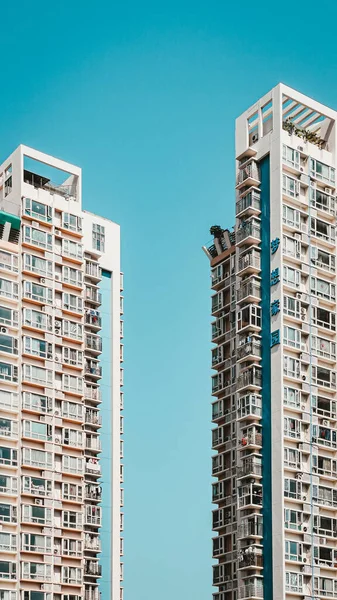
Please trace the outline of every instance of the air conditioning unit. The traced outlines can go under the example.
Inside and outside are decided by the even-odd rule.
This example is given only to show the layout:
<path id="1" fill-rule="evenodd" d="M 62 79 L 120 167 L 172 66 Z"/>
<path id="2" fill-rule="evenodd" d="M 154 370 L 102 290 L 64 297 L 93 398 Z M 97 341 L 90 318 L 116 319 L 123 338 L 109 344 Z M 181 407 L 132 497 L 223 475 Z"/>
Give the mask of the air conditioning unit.
<path id="1" fill-rule="evenodd" d="M 303 475 L 301 472 L 296 473 L 296 476 L 295 476 L 297 480 L 301 480 Z"/>
<path id="2" fill-rule="evenodd" d="M 257 142 L 259 138 L 258 133 L 256 133 L 252 135 L 251 141 L 252 143 L 256 143 Z"/>
<path id="3" fill-rule="evenodd" d="M 324 419 L 322 422 L 323 426 L 328 427 L 330 424 L 328 420 Z"/>
<path id="4" fill-rule="evenodd" d="M 43 499 L 37 498 L 34 499 L 34 504 L 37 505 L 43 505 Z"/>
<path id="5" fill-rule="evenodd" d="M 302 496 L 302 501 L 306 502 L 307 500 L 307 496 L 305 495 Z"/>
<path id="6" fill-rule="evenodd" d="M 306 315 L 304 314 L 301 315 L 301 320 L 304 321 L 305 321 Z"/>
<path id="7" fill-rule="evenodd" d="M 304 172 L 304 168 L 302 167 L 300 167 L 300 171 L 303 172 Z"/>
<path id="8" fill-rule="evenodd" d="M 305 381 L 306 381 L 307 378 L 306 375 L 302 375 L 302 380 Z"/>
<path id="9" fill-rule="evenodd" d="M 320 545 L 326 545 L 326 539 L 324 538 L 320 538 L 319 541 Z"/>
<path id="10" fill-rule="evenodd" d="M 35 221 L 32 221 L 32 226 L 36 228 L 39 228 L 40 225 L 39 222 Z"/>
<path id="11" fill-rule="evenodd" d="M 302 352 L 306 352 L 306 346 L 303 342 L 303 344 L 301 344 L 301 350 Z"/>
<path id="12" fill-rule="evenodd" d="M 61 444 L 61 438 L 57 437 L 56 437 L 54 441 L 55 444 Z"/>
<path id="13" fill-rule="evenodd" d="M 54 413 L 55 416 L 59 416 L 60 415 L 60 411 L 59 410 L 55 410 Z"/>
<path id="14" fill-rule="evenodd" d="M 324 191 L 326 194 L 330 194 L 331 192 L 330 188 L 326 187 L 325 186 Z"/>
<path id="15" fill-rule="evenodd" d="M 59 274 L 55 274 L 55 279 L 56 281 L 60 281 L 61 277 L 61 275 Z"/>
<path id="16" fill-rule="evenodd" d="M 308 530 L 307 526 L 303 526 L 303 531 L 305 534 Z"/>
<path id="17" fill-rule="evenodd" d="M 46 283 L 46 279 L 42 277 L 40 279 L 40 283 L 45 284 Z"/>
<path id="18" fill-rule="evenodd" d="M 56 229 L 55 230 L 55 235 L 61 236 L 62 234 L 60 230 Z"/>
<path id="19" fill-rule="evenodd" d="M 54 358 L 55 362 L 59 362 L 59 358 L 56 354 Z"/>
<path id="20" fill-rule="evenodd" d="M 301 405 L 301 409 L 303 412 L 306 408 L 306 406 L 305 405 Z"/>
<path id="21" fill-rule="evenodd" d="M 296 294 L 296 298 L 299 299 L 301 299 L 302 294 L 300 293 L 302 292 L 297 292 Z"/>
<path id="22" fill-rule="evenodd" d="M 306 315 L 307 311 L 308 310 L 304 307 L 301 307 L 301 313 L 302 315 Z"/>
<path id="23" fill-rule="evenodd" d="M 299 145 L 297 148 L 300 152 L 303 152 L 304 151 L 304 147 Z"/>
<path id="24" fill-rule="evenodd" d="M 295 234 L 294 235 L 294 239 L 298 241 L 301 241 L 301 234 L 299 233 Z"/>
<path id="25" fill-rule="evenodd" d="M 5 327 L 1 327 L 1 333 L 7 333 L 7 328 Z"/>
<path id="26" fill-rule="evenodd" d="M 303 557 L 303 563 L 306 563 L 307 562 L 307 558 L 305 557 Z"/>
<path id="27" fill-rule="evenodd" d="M 59 552 L 57 548 L 54 549 L 54 554 L 58 554 L 58 552 Z"/>

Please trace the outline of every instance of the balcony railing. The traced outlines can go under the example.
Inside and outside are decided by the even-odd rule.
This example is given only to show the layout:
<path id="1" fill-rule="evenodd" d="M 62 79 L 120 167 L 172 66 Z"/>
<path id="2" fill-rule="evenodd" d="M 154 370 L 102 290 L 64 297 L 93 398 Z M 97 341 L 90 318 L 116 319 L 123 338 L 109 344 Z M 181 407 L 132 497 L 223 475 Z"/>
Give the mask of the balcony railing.
<path id="1" fill-rule="evenodd" d="M 85 324 L 90 325 L 98 329 L 101 328 L 102 322 L 102 320 L 99 312 L 94 310 L 91 310 L 86 312 L 85 317 Z"/>
<path id="2" fill-rule="evenodd" d="M 85 349 L 93 350 L 94 351 L 101 352 L 102 350 L 102 338 L 98 336 L 94 336 L 86 335 L 85 340 Z"/>
<path id="3" fill-rule="evenodd" d="M 96 562 L 92 561 L 85 563 L 85 575 L 87 575 L 99 577 L 102 575 L 102 569 L 101 565 Z"/>
<path id="4" fill-rule="evenodd" d="M 262 378 L 261 371 L 257 369 L 250 368 L 245 371 L 239 375 L 237 382 L 237 389 L 246 387 L 251 386 L 261 387 L 262 383 Z"/>
<path id="5" fill-rule="evenodd" d="M 252 460 L 250 460 L 244 463 L 242 466 L 238 468 L 238 477 L 244 477 L 246 476 L 250 477 L 250 476 L 254 477 L 254 475 L 259 476 L 263 475 L 262 474 L 262 464 L 260 463 L 255 462 Z"/>
<path id="6" fill-rule="evenodd" d="M 253 238 L 259 241 L 260 241 L 261 237 L 260 227 L 261 226 L 256 223 L 251 222 L 247 222 L 239 228 L 236 233 L 237 241 L 238 244 L 247 238 Z"/>
<path id="7" fill-rule="evenodd" d="M 263 599 L 263 586 L 261 585 L 249 584 L 244 586 L 243 586 L 238 589 L 239 594 L 238 595 L 239 599 L 247 599 L 256 598 Z"/>
<path id="8" fill-rule="evenodd" d="M 239 301 L 243 300 L 248 297 L 252 296 L 254 297 L 261 298 L 261 287 L 259 283 L 255 281 L 249 281 L 249 282 L 242 284 L 240 288 L 238 289 L 237 294 L 237 300 Z"/>
<path id="9" fill-rule="evenodd" d="M 260 341 L 249 341 L 244 344 L 239 346 L 237 349 L 237 358 L 238 360 L 246 357 L 252 355 L 252 356 L 261 357 L 261 349 L 262 349 Z"/>
<path id="10" fill-rule="evenodd" d="M 238 264 L 238 271 L 241 271 L 250 267 L 252 267 L 256 269 L 260 269 L 261 265 L 260 254 L 251 252 L 239 257 Z"/>
<path id="11" fill-rule="evenodd" d="M 248 209 L 254 209 L 258 211 L 260 210 L 260 195 L 257 191 L 254 191 L 250 192 L 242 198 L 236 203 L 236 213 L 237 215 Z"/>

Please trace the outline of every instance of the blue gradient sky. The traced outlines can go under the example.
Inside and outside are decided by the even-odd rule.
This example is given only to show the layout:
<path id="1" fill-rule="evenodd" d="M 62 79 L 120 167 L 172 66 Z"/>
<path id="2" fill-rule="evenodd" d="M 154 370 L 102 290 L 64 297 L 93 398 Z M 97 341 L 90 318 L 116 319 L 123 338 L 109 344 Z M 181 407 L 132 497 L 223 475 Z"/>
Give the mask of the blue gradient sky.
<path id="1" fill-rule="evenodd" d="M 337 18 L 337 5 L 328 0 L 291 3 L 249 2 L 129 1 L 116 3 L 112 0 L 93 3 L 80 1 L 22 1 L 2 5 L 0 123 L 0 161 L 21 142 L 82 166 L 84 179 L 84 206 L 122 224 L 123 268 L 125 272 L 125 439 L 126 489 L 125 600 L 204 600 L 211 597 L 210 488 L 210 374 L 209 277 L 207 260 L 199 248 L 210 239 L 208 231 L 211 224 L 231 225 L 234 217 L 234 118 L 280 80 L 337 108 L 337 48 L 332 30 L 326 26 Z"/>

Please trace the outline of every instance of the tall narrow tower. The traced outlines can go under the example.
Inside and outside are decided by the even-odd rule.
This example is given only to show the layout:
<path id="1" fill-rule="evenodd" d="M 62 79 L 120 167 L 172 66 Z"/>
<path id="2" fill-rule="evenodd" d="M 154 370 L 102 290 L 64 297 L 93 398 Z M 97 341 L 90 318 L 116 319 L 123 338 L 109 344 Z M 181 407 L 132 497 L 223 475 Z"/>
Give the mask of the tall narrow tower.
<path id="1" fill-rule="evenodd" d="M 81 209 L 81 169 L 21 145 L 0 167 L 0 543 L 0 600 L 100 600 L 120 600 L 122 594 L 120 557 L 122 520 L 121 455 L 122 407 L 122 312 L 119 225 Z"/>
<path id="2" fill-rule="evenodd" d="M 261 599 L 270 600 L 298 599 L 313 600 L 337 596 L 337 466 L 336 351 L 336 112 L 280 83 L 236 120 L 236 224 L 232 234 L 215 227 L 213 243 L 205 250 L 211 260 L 212 290 L 212 335 L 213 401 L 213 459 L 213 528 L 214 585 L 218 587 L 213 600 Z"/>

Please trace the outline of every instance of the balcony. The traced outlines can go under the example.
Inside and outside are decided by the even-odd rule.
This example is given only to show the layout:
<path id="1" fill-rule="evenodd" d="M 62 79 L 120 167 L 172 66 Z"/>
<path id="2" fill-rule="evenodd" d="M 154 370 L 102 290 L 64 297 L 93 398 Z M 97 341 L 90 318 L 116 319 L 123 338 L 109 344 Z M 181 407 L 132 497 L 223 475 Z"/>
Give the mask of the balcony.
<path id="1" fill-rule="evenodd" d="M 317 188 L 311 187 L 310 190 L 310 203 L 312 207 L 323 212 L 332 216 L 336 216 L 336 201 L 335 197 L 334 197 L 329 194 L 323 192 Z"/>
<path id="2" fill-rule="evenodd" d="M 86 261 L 85 266 L 85 273 L 86 277 L 90 278 L 95 281 L 100 281 L 102 277 L 102 270 L 100 266 L 96 263 Z"/>
<path id="3" fill-rule="evenodd" d="M 85 367 L 85 374 L 90 376 L 91 378 L 99 380 L 102 376 L 102 367 L 97 365 L 99 364 L 97 363 L 92 361 L 90 362 L 86 362 Z"/>
<path id="4" fill-rule="evenodd" d="M 262 449 L 262 434 L 259 429 L 255 426 L 251 426 L 244 430 L 243 430 L 241 438 L 239 444 L 240 449 L 248 449 L 252 448 L 257 449 Z"/>
<path id="5" fill-rule="evenodd" d="M 260 253 L 256 250 L 252 250 L 239 256 L 238 265 L 238 272 L 241 276 L 260 272 L 261 268 L 261 260 Z"/>
<path id="6" fill-rule="evenodd" d="M 262 507 L 262 485 L 258 484 L 249 484 L 238 488 L 238 509 L 245 509 L 258 507 Z"/>
<path id="7" fill-rule="evenodd" d="M 99 537 L 94 535 L 86 534 L 85 537 L 84 546 L 84 550 L 92 552 L 97 552 L 95 553 L 101 552 L 101 543 Z"/>
<path id="8" fill-rule="evenodd" d="M 238 589 L 238 597 L 240 600 L 244 599 L 257 600 L 263 600 L 263 585 L 262 580 L 260 584 L 250 584 L 243 586 Z"/>
<path id="9" fill-rule="evenodd" d="M 100 486 L 90 485 L 92 484 L 87 484 L 85 488 L 85 499 L 93 500 L 99 502 L 101 501 L 102 495 L 102 489 Z"/>
<path id="10" fill-rule="evenodd" d="M 85 525 L 88 525 L 96 527 L 100 527 L 102 522 L 101 517 L 101 511 L 99 507 L 89 505 L 86 508 L 85 521 Z"/>
<path id="11" fill-rule="evenodd" d="M 100 477 L 101 473 L 101 467 L 97 459 L 91 458 L 86 462 L 85 467 L 85 473 L 92 476 L 96 477 Z"/>
<path id="12" fill-rule="evenodd" d="M 87 309 L 85 313 L 85 324 L 91 327 L 93 330 L 97 331 L 101 328 L 102 324 L 102 320 L 100 314 L 100 312 L 95 310 L 91 310 Z"/>
<path id="13" fill-rule="evenodd" d="M 253 186 L 258 187 L 260 184 L 258 168 L 256 161 L 252 161 L 248 163 L 244 167 L 240 168 L 237 177 L 237 183 L 236 188 L 238 189 L 247 188 Z"/>
<path id="14" fill-rule="evenodd" d="M 250 388 L 260 390 L 262 386 L 262 376 L 261 369 L 257 367 L 253 366 L 244 371 L 240 374 L 237 380 L 237 390 L 246 388 Z"/>
<path id="15" fill-rule="evenodd" d="M 87 409 L 85 415 L 85 425 L 88 425 L 93 426 L 98 428 L 101 427 L 102 421 L 102 419 L 98 411 L 90 410 Z"/>
<path id="16" fill-rule="evenodd" d="M 102 573 L 102 568 L 100 564 L 98 562 L 94 561 L 86 561 L 85 563 L 85 567 L 84 574 L 90 576 L 97 577 L 101 577 Z"/>
<path id="17" fill-rule="evenodd" d="M 88 385 L 84 385 L 84 393 L 85 399 L 87 399 L 99 403 L 102 401 L 102 397 L 101 390 L 97 387 L 92 386 Z"/>
<path id="18" fill-rule="evenodd" d="M 249 477 L 258 477 L 258 478 L 262 477 L 262 464 L 261 459 L 255 456 L 251 457 L 253 458 L 248 458 L 244 460 L 242 466 L 238 468 L 237 474 L 238 478 Z"/>
<path id="19" fill-rule="evenodd" d="M 243 359 L 248 360 L 256 360 L 261 358 L 262 345 L 260 340 L 256 338 L 252 337 L 247 339 L 250 340 L 238 346 L 236 353 L 238 361 Z"/>
<path id="20" fill-rule="evenodd" d="M 86 335 L 85 338 L 85 351 L 89 350 L 92 354 L 99 355 L 102 351 L 102 338 L 99 336 L 90 335 Z"/>
<path id="21" fill-rule="evenodd" d="M 261 299 L 261 289 L 260 280 L 255 277 L 252 277 L 247 280 L 242 280 L 240 287 L 237 292 L 237 301 L 240 302 L 244 301 L 247 302 L 252 302 L 257 301 L 258 303 Z"/>
<path id="22" fill-rule="evenodd" d="M 236 216 L 241 217 L 244 215 L 248 216 L 260 214 L 261 210 L 260 209 L 260 192 L 256 191 L 257 190 L 252 190 L 247 194 L 239 199 L 236 205 Z"/>
<path id="23" fill-rule="evenodd" d="M 237 246 L 259 244 L 261 240 L 260 222 L 254 219 L 242 222 L 236 232 Z"/>
<path id="24" fill-rule="evenodd" d="M 99 437 L 98 436 L 94 436 L 86 435 L 85 438 L 85 449 L 88 449 L 94 452 L 101 452 L 101 442 Z"/>
<path id="25" fill-rule="evenodd" d="M 239 551 L 238 556 L 238 569 L 248 569 L 252 568 L 255 569 L 263 569 L 263 559 L 262 554 L 256 552 L 256 550 L 253 546 L 249 546 L 244 549 Z"/>
<path id="26" fill-rule="evenodd" d="M 102 302 L 102 296 L 101 294 L 96 288 L 92 287 L 86 287 L 85 290 L 85 301 L 89 302 L 93 304 L 100 305 Z"/>
<path id="27" fill-rule="evenodd" d="M 254 394 L 249 394 L 238 399 L 238 403 L 237 416 L 238 420 L 259 420 L 262 416 L 262 400 L 261 396 Z"/>

